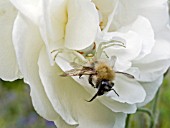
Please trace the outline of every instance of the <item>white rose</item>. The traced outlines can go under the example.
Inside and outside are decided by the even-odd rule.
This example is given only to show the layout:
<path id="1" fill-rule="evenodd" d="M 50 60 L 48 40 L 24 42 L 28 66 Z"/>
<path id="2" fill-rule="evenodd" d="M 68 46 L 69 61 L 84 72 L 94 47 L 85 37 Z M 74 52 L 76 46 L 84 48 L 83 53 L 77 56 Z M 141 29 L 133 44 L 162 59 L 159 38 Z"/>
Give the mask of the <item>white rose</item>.
<path id="1" fill-rule="evenodd" d="M 12 80 L 23 77 L 26 83 L 30 84 L 32 101 L 35 109 L 40 115 L 47 119 L 55 122 L 58 127 L 74 127 L 83 128 L 87 127 L 98 128 L 120 128 L 125 126 L 126 113 L 134 113 L 138 106 L 146 105 L 154 96 L 162 81 L 163 74 L 169 66 L 170 62 L 170 55 L 169 51 L 170 45 L 169 41 L 168 14 L 166 1 L 145 0 L 141 2 L 132 0 L 128 1 L 93 0 L 92 2 L 89 0 L 55 0 L 48 1 L 42 0 L 36 1 L 10 0 L 19 11 L 13 26 L 13 21 L 16 13 L 7 9 L 12 5 L 4 9 L 7 15 L 2 14 L 4 18 L 0 22 L 4 27 L 0 31 L 1 34 L 6 30 L 4 37 L 5 39 L 0 42 L 2 45 L 0 52 L 1 67 L 0 73 L 0 77 L 5 80 Z M 66 49 L 77 50 L 85 52 L 90 52 L 94 41 L 98 47 L 103 42 L 109 42 L 115 39 L 125 43 L 126 48 L 122 47 L 114 46 L 104 49 L 109 58 L 116 56 L 117 58 L 114 69 L 122 72 L 126 72 L 133 75 L 136 79 L 131 79 L 121 74 L 116 76 L 114 88 L 120 96 L 119 98 L 115 93 L 111 91 L 105 95 L 98 97 L 92 103 L 88 103 L 83 99 L 87 99 L 93 95 L 95 90 L 87 81 L 86 76 L 81 79 L 74 77 L 74 81 L 71 77 L 66 78 L 62 78 L 58 75 L 63 71 L 73 68 L 68 63 L 74 60 L 72 53 L 63 51 L 54 58 L 56 52 L 51 52 L 60 49 Z M 12 44 L 10 38 L 11 33 L 13 33 L 13 45 Z M 13 46 L 14 44 L 17 60 L 15 58 Z M 81 58 L 86 61 L 78 52 L 74 51 Z M 108 60 L 103 53 L 101 57 Z M 9 19 L 10 14 L 13 18 Z M 8 5 L 9 2 L 4 3 Z M 55 58 L 55 64 L 53 60 Z"/>

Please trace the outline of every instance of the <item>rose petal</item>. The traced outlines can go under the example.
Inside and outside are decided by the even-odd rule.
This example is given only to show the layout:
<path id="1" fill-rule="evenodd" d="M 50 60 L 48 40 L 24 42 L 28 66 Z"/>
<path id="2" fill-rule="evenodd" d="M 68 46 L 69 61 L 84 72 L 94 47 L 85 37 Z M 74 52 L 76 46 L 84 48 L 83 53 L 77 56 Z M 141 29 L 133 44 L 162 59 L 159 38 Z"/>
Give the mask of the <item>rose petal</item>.
<path id="1" fill-rule="evenodd" d="M 122 47 L 119 49 L 120 48 L 115 48 L 113 47 L 112 51 L 109 52 L 109 47 L 107 50 L 106 48 L 106 53 L 108 53 L 108 55 L 112 56 L 114 55 L 119 58 L 121 59 L 119 60 L 132 60 L 138 56 L 141 50 L 141 46 L 142 44 L 141 39 L 138 35 L 138 34 L 132 31 L 130 31 L 124 34 L 122 32 L 122 35 L 126 41 L 126 48 Z"/>
<path id="2" fill-rule="evenodd" d="M 77 128 L 78 125 L 71 125 L 67 124 L 60 116 L 60 120 L 54 122 L 57 127 L 60 128 Z M 61 121 L 62 120 L 64 121 Z"/>
<path id="3" fill-rule="evenodd" d="M 74 123 L 78 122 L 79 125 L 78 128 L 92 127 L 93 128 L 102 128 L 104 127 L 111 128 L 114 126 L 115 118 L 116 118 L 115 113 L 114 113 L 106 107 L 99 102 L 97 100 L 91 103 L 84 101 L 84 99 L 86 99 L 91 96 L 85 91 L 83 87 L 76 83 L 73 79 L 69 77 L 65 78 L 60 77 L 59 75 L 62 71 L 61 70 L 57 65 L 51 66 L 48 60 L 48 57 L 46 53 L 45 49 L 43 49 L 40 56 L 38 64 L 39 64 L 39 70 L 40 76 L 44 86 L 46 92 L 52 104 L 55 109 L 62 117 L 67 123 Z"/>
<path id="4" fill-rule="evenodd" d="M 50 62 L 52 65 L 54 64 L 53 59 L 51 55 L 51 52 L 54 50 L 61 48 L 63 48 L 64 44 L 64 43 L 65 25 L 67 21 L 66 3 L 66 1 L 57 0 L 53 0 L 49 1 L 43 0 L 42 3 L 42 16 L 40 19 L 39 27 L 42 38 L 45 44 L 47 49 L 48 49 L 48 53 L 50 61 Z"/>
<path id="5" fill-rule="evenodd" d="M 138 104 L 138 108 L 139 107 L 146 105 L 148 103 L 154 98 L 156 93 L 161 85 L 161 84 L 163 80 L 163 76 L 162 76 L 156 80 L 152 82 L 144 82 L 140 83 L 142 84 L 144 89 L 145 89 L 146 94 L 146 98 L 145 98 L 144 102 Z"/>
<path id="6" fill-rule="evenodd" d="M 43 0 L 35 0 L 37 1 L 31 0 L 10 0 L 13 5 L 24 15 L 30 19 L 28 20 L 30 20 L 35 23 L 38 24 L 39 22 L 39 18 L 41 14 L 41 1 Z"/>
<path id="7" fill-rule="evenodd" d="M 155 33 L 160 31 L 169 21 L 168 22 L 169 18 L 168 11 L 167 0 L 145 0 L 141 1 L 139 0 L 131 0 L 125 1 L 121 0 L 118 9 L 117 14 L 116 14 L 112 23 L 112 28 L 111 26 L 110 30 L 114 30 L 115 28 L 119 28 L 122 26 L 124 26 L 134 21 L 137 17 L 137 16 L 141 15 L 147 18 L 151 22 L 152 26 L 154 29 Z M 163 21 L 159 19 L 164 19 Z"/>
<path id="8" fill-rule="evenodd" d="M 154 47 L 151 53 L 147 56 L 144 56 L 146 57 L 140 60 L 139 61 L 147 63 L 151 63 L 153 62 L 162 60 L 166 60 L 170 59 L 170 53 L 169 48 L 170 50 L 170 44 L 168 40 L 160 39 L 158 39 L 158 41 L 157 39 Z M 134 63 L 140 63 L 137 61 L 135 62 L 134 60 Z"/>
<path id="9" fill-rule="evenodd" d="M 133 104 L 143 102 L 146 96 L 145 90 L 143 88 L 135 79 L 129 78 L 126 76 L 122 74 L 117 74 L 117 76 L 114 83 L 115 83 L 114 89 L 116 90 L 119 95 L 119 98 L 114 92 L 110 92 L 106 95 L 109 97 L 117 101 L 125 103 Z"/>
<path id="10" fill-rule="evenodd" d="M 142 16 L 138 16 L 136 20 L 131 24 L 127 26 L 121 28 L 121 31 L 128 31 L 130 30 L 136 32 L 141 39 L 142 41 L 142 48 L 140 54 L 136 59 L 139 59 L 150 53 L 155 43 L 154 34 L 152 27 L 149 21 L 149 20 Z"/>
<path id="11" fill-rule="evenodd" d="M 116 120 L 113 128 L 125 128 L 126 120 L 127 115 L 122 113 L 118 113 L 116 117 Z M 125 121 L 122 121 L 122 117 L 123 119 Z"/>
<path id="12" fill-rule="evenodd" d="M 8 2 L 10 1 L 0 1 L 0 27 L 1 25 L 0 34 L 0 40 L 1 38 L 0 45 L 0 78 L 4 80 L 12 81 L 19 78 L 23 78 L 22 77 L 18 68 L 18 64 L 17 63 L 15 54 L 14 49 L 12 42 L 12 28 L 14 20 L 16 16 L 16 11 L 14 7 Z"/>
<path id="13" fill-rule="evenodd" d="M 109 47 L 105 49 L 106 54 L 110 57 L 112 56 L 116 56 L 118 61 L 115 64 L 115 69 L 119 71 L 124 71 L 128 69 L 131 64 L 129 64 L 129 62 L 136 58 L 139 54 L 141 52 L 142 46 L 142 41 L 138 34 L 136 32 L 130 31 L 126 33 L 113 33 L 112 37 L 117 36 L 124 39 L 126 42 L 126 48 L 122 47 Z M 124 63 L 124 65 L 121 64 Z"/>
<path id="14" fill-rule="evenodd" d="M 129 114 L 134 113 L 136 112 L 137 108 L 135 104 L 122 103 L 118 101 L 117 101 L 112 98 L 104 97 L 105 96 L 101 97 L 98 98 L 100 102 L 106 106 L 110 109 L 115 112 L 121 112 Z"/>
<path id="15" fill-rule="evenodd" d="M 101 16 L 100 21 L 100 26 L 102 30 L 103 28 L 103 32 L 107 32 L 109 28 L 111 23 L 112 23 L 112 20 L 114 20 L 114 16 L 117 11 L 118 3 L 119 5 L 119 0 L 104 0 L 106 1 L 100 0 L 92 0 L 95 4 L 97 9 L 98 9 L 99 14 L 101 15 L 100 18 Z"/>
<path id="16" fill-rule="evenodd" d="M 143 58 L 137 61 L 134 61 L 132 68 L 128 71 L 129 73 L 134 75 L 136 79 L 140 80 L 141 81 L 153 81 L 157 79 L 164 73 L 165 73 L 168 68 L 170 65 L 170 50 L 169 52 L 170 47 L 170 43 L 167 41 L 170 40 L 169 34 L 170 30 L 167 28 L 161 31 L 159 36 L 155 43 L 155 47 L 154 45 L 152 52 Z"/>
<path id="17" fill-rule="evenodd" d="M 72 49 L 77 49 L 75 50 L 83 49 L 91 45 L 94 41 L 96 36 L 99 23 L 99 19 L 97 11 L 94 5 L 91 1 L 87 0 L 73 0 L 68 2 L 68 21 L 66 26 L 65 45 L 67 48 Z"/>
<path id="18" fill-rule="evenodd" d="M 42 40 L 41 40 L 38 28 L 31 22 L 25 17 L 21 15 L 18 15 L 16 19 L 14 24 L 13 35 L 13 40 L 20 69 L 24 77 L 25 82 L 29 84 L 31 89 L 31 93 L 30 94 L 32 98 L 33 105 L 35 109 L 40 115 L 49 120 L 57 120 L 58 116 L 58 115 L 54 110 L 46 95 L 43 87 L 40 80 L 38 72 L 38 68 L 37 61 L 39 54 L 39 52 L 43 44 Z"/>
<path id="19" fill-rule="evenodd" d="M 46 46 L 49 50 L 50 53 L 52 50 L 60 48 L 64 46 L 65 26 L 67 22 L 67 18 L 66 1 L 62 0 L 56 0 L 46 1 L 44 0 L 43 3 L 43 11 L 42 9 L 43 15 L 40 20 L 40 26 L 39 24 L 41 34 L 44 41 L 46 45 Z"/>
<path id="20" fill-rule="evenodd" d="M 94 40 L 97 32 L 98 22 L 98 15 L 96 9 L 93 4 L 89 1 L 88 0 L 80 1 L 72 1 L 67 3 L 66 1 L 53 0 L 51 1 L 43 1 L 43 17 L 41 17 L 40 24 L 40 29 L 42 37 L 46 45 L 47 51 L 48 49 L 49 57 L 52 64 L 53 62 L 51 56 L 51 52 L 54 50 L 61 48 L 66 47 L 70 49 L 80 49 L 85 48 L 93 43 Z M 79 6 L 76 5 L 78 4 Z"/>
<path id="21" fill-rule="evenodd" d="M 102 14 L 102 22 L 105 27 L 106 23 L 107 25 L 108 17 L 112 12 L 115 6 L 113 5 L 115 5 L 115 1 L 113 0 L 104 0 L 106 1 L 100 0 L 92 0 L 93 3 L 95 3 L 95 5 L 100 13 Z"/>
<path id="22" fill-rule="evenodd" d="M 141 81 L 146 82 L 150 82 L 154 81 L 164 74 L 167 70 L 169 68 L 170 60 L 159 60 L 161 61 L 157 61 L 150 63 L 141 63 L 140 65 L 136 65 L 135 63 L 134 67 L 131 68 L 126 72 L 133 75 L 134 77 L 135 75 L 135 79 L 138 79 L 136 80 L 143 82 Z"/>

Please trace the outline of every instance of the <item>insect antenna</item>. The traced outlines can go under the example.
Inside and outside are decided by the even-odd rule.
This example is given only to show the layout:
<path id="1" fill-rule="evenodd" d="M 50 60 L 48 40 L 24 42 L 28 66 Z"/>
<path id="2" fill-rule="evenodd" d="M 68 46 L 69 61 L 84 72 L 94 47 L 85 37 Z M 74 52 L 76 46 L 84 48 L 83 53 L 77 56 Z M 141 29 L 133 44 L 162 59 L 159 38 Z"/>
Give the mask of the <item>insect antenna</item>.
<path id="1" fill-rule="evenodd" d="M 134 79 L 135 77 L 133 75 L 123 72 L 116 71 L 115 73 L 122 74 L 128 77 L 129 78 Z"/>
<path id="2" fill-rule="evenodd" d="M 112 89 L 110 90 L 113 90 L 118 97 L 119 97 L 119 94 L 115 91 L 117 90 Z"/>

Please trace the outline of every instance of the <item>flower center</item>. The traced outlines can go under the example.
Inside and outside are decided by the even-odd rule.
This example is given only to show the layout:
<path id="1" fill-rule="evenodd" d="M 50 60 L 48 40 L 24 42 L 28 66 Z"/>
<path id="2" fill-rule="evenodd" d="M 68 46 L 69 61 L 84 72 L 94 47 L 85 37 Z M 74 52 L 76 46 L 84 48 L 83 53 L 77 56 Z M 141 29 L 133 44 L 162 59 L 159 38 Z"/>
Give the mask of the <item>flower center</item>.
<path id="1" fill-rule="evenodd" d="M 98 11 L 99 18 L 100 22 L 99 25 L 101 30 L 105 32 L 108 32 L 111 24 L 112 24 L 112 22 L 114 19 L 116 12 L 118 8 L 119 2 L 119 0 L 115 0 L 114 4 L 112 9 L 109 9 L 109 14 L 107 9 L 107 11 L 101 9 L 99 5 L 99 8 L 96 4 L 96 8 Z M 95 4 L 95 1 L 94 2 Z"/>

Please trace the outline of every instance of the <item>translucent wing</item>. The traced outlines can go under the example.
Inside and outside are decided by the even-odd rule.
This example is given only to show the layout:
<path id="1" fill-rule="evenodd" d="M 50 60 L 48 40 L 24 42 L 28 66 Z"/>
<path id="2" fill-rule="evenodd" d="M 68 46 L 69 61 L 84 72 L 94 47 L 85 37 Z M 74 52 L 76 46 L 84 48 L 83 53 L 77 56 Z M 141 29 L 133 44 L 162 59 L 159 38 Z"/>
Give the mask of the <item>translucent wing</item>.
<path id="1" fill-rule="evenodd" d="M 74 62 L 71 62 L 70 65 L 71 66 L 75 69 L 79 69 L 84 67 L 83 66 Z"/>
<path id="2" fill-rule="evenodd" d="M 116 56 L 112 56 L 109 62 L 110 66 L 113 68 L 117 59 L 117 57 Z"/>
<path id="3" fill-rule="evenodd" d="M 69 76 L 77 76 L 81 77 L 83 75 L 96 75 L 96 71 L 93 69 L 89 67 L 84 67 L 83 65 L 83 68 L 79 69 L 72 69 L 68 71 L 67 71 L 60 75 L 60 76 L 64 77 Z"/>

